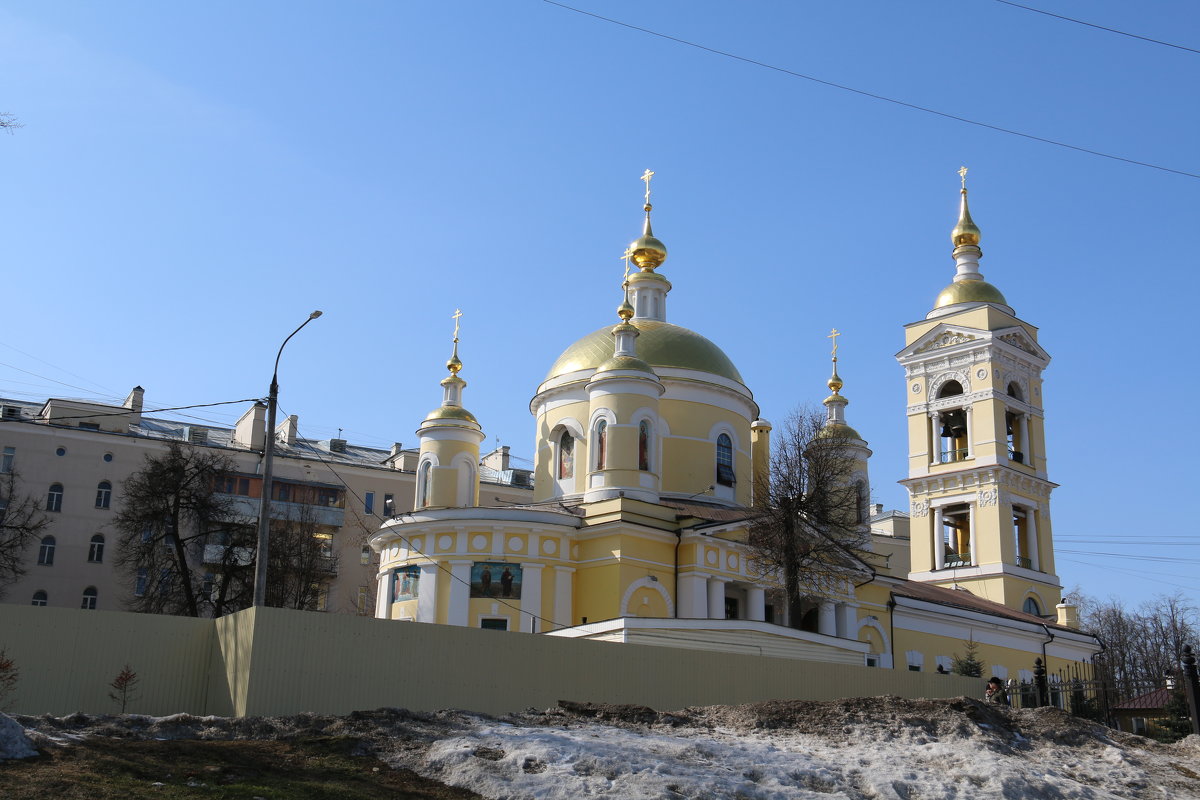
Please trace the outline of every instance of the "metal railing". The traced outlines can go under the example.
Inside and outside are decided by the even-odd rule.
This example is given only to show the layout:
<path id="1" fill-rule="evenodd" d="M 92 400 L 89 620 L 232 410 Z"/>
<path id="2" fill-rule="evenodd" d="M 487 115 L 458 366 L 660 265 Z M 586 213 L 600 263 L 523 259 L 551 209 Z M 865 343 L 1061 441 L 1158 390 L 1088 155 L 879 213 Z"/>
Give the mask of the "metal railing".
<path id="1" fill-rule="evenodd" d="M 947 568 L 953 568 L 967 566 L 971 566 L 971 560 L 970 553 L 946 553 L 943 565 Z"/>
<path id="2" fill-rule="evenodd" d="M 967 459 L 968 449 L 964 447 L 955 449 L 941 451 L 939 455 L 940 463 L 950 463 L 962 461 Z"/>
<path id="3" fill-rule="evenodd" d="M 1017 463 L 1024 463 L 1024 454 L 1020 451 L 1009 449 L 1008 452 L 1008 459 Z"/>
<path id="4" fill-rule="evenodd" d="M 1017 556 L 1015 559 L 1016 566 L 1021 567 L 1028 569 L 1032 569 L 1032 559 L 1025 557 Z"/>

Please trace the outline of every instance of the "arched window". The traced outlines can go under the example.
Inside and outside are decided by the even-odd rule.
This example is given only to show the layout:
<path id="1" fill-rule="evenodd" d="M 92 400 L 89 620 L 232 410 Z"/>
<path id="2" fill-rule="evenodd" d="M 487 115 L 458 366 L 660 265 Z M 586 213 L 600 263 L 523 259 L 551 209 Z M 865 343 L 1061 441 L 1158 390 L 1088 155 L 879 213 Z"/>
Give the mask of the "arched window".
<path id="1" fill-rule="evenodd" d="M 55 536 L 49 535 L 44 537 L 41 541 L 38 554 L 38 565 L 53 565 L 56 546 Z"/>
<path id="2" fill-rule="evenodd" d="M 569 430 L 564 430 L 559 440 L 557 477 L 561 479 L 573 477 L 574 453 L 574 438 Z"/>
<path id="3" fill-rule="evenodd" d="M 101 563 L 103 558 L 105 539 L 102 534 L 97 534 L 91 537 L 89 549 L 88 558 L 89 563 Z"/>
<path id="4" fill-rule="evenodd" d="M 46 606 L 48 603 L 48 596 L 46 592 L 42 590 L 39 590 L 33 594 L 32 601 L 32 606 Z"/>
<path id="5" fill-rule="evenodd" d="M 1012 397 L 1018 400 L 1023 400 L 1020 388 L 1016 382 L 1010 382 L 1007 387 L 1007 394 Z"/>
<path id="6" fill-rule="evenodd" d="M 957 380 L 948 380 L 943 384 L 938 393 L 938 398 L 943 398 L 963 394 L 963 387 Z"/>
<path id="7" fill-rule="evenodd" d="M 718 436 L 716 447 L 716 480 L 718 484 L 726 486 L 733 486 L 735 482 L 735 475 L 733 467 L 733 450 L 732 441 L 729 435 L 723 433 Z"/>
<path id="8" fill-rule="evenodd" d="M 649 451 L 650 445 L 650 423 L 646 420 L 642 420 L 639 425 L 638 453 L 639 455 L 639 470 L 645 471 L 649 471 L 650 467 L 650 455 Z"/>
<path id="9" fill-rule="evenodd" d="M 54 483 L 49 488 L 47 496 L 46 510 L 52 512 L 61 512 L 63 496 L 63 488 L 62 484 Z"/>
<path id="10" fill-rule="evenodd" d="M 606 420 L 602 419 L 596 423 L 595 445 L 596 449 L 596 455 L 595 462 L 597 470 L 605 469 L 606 464 L 607 438 L 607 430 L 608 424 Z"/>
<path id="11" fill-rule="evenodd" d="M 1023 607 L 1023 612 L 1041 617 L 1041 609 L 1036 599 L 1032 597 L 1027 597 L 1024 602 Z"/>
<path id="12" fill-rule="evenodd" d="M 419 506 L 423 508 L 428 507 L 431 501 L 431 462 L 427 461 L 420 466 L 418 477 L 418 490 Z"/>
<path id="13" fill-rule="evenodd" d="M 103 481 L 98 484 L 95 505 L 96 508 L 103 509 L 108 509 L 110 506 L 112 490 L 112 484 L 107 481 Z"/>
<path id="14" fill-rule="evenodd" d="M 81 609 L 88 610 L 95 610 L 97 606 L 98 593 L 95 587 L 87 587 L 84 591 L 82 597 Z"/>

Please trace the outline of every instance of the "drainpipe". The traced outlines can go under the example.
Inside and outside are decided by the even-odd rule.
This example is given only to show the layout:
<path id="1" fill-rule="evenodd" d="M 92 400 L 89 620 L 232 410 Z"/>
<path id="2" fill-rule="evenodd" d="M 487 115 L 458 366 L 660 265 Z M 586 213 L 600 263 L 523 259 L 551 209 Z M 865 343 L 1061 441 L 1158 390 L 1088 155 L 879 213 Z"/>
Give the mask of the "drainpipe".
<path id="1" fill-rule="evenodd" d="M 682 529 L 676 531 L 677 541 L 674 550 L 674 602 L 673 604 L 674 618 L 679 619 L 679 604 L 680 600 L 679 591 L 679 554 L 682 538 Z"/>
<path id="2" fill-rule="evenodd" d="M 893 662 L 892 669 L 895 670 L 895 660 L 894 656 L 895 648 L 894 623 L 895 610 L 897 605 L 894 594 L 890 594 L 887 606 L 889 610 L 889 653 Z"/>

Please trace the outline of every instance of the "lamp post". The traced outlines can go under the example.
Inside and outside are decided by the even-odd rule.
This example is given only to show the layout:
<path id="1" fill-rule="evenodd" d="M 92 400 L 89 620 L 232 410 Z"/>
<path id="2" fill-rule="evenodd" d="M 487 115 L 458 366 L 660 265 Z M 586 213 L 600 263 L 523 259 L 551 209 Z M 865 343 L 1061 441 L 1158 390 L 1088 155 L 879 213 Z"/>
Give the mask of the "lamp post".
<path id="1" fill-rule="evenodd" d="M 258 526 L 253 606 L 258 607 L 265 606 L 269 541 L 269 528 L 276 416 L 279 387 L 277 377 L 279 362 L 284 348 L 290 339 L 310 322 L 323 314 L 320 310 L 316 310 L 282 342 L 277 354 L 269 391 L 267 420 L 263 459 L 263 479 Z"/>

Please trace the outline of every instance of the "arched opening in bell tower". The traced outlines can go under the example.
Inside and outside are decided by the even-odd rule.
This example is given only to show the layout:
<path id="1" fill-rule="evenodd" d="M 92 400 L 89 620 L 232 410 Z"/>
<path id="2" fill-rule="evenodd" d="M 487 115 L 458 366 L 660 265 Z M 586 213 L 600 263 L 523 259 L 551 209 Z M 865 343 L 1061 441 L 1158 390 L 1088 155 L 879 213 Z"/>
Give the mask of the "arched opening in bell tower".
<path id="1" fill-rule="evenodd" d="M 935 448 L 935 463 L 950 463 L 962 461 L 969 457 L 967 410 L 964 406 L 935 412 L 931 417 L 934 439 L 937 444 Z M 964 395 L 963 386 L 956 380 L 948 380 L 941 387 L 937 396 L 938 400 Z"/>

